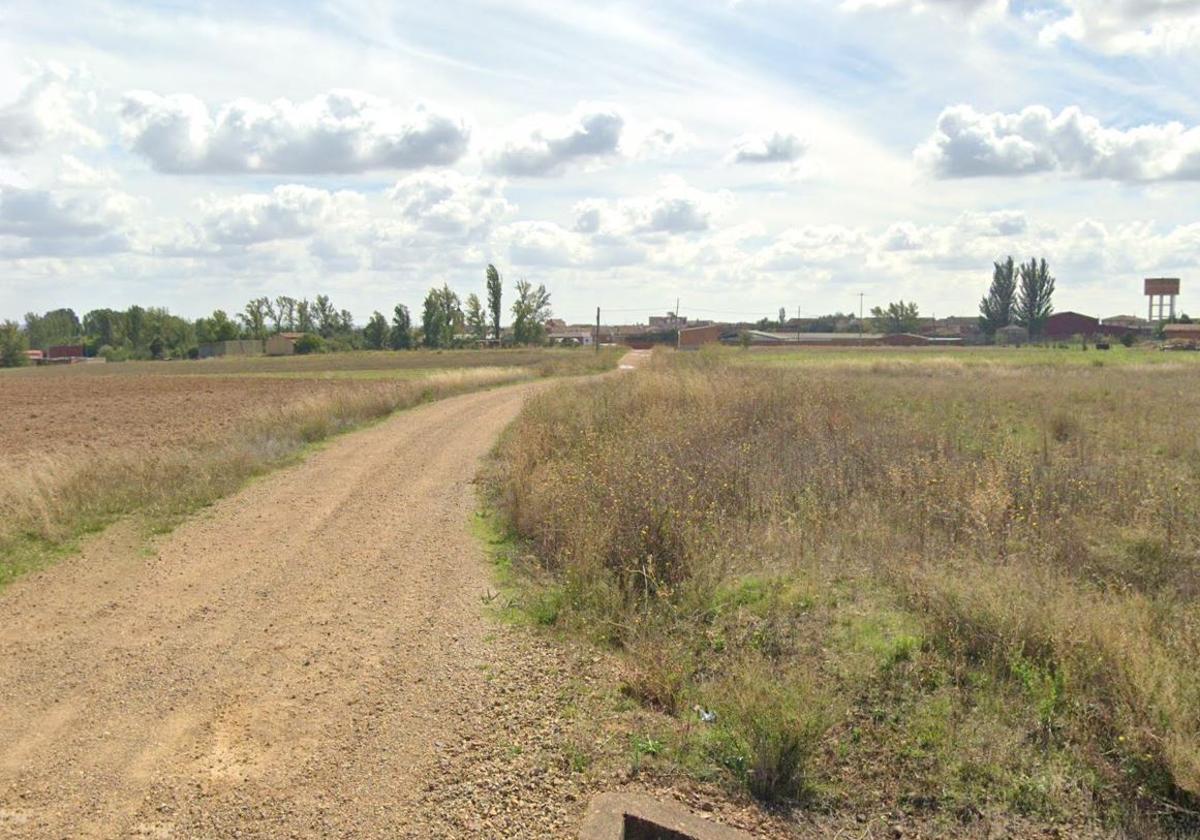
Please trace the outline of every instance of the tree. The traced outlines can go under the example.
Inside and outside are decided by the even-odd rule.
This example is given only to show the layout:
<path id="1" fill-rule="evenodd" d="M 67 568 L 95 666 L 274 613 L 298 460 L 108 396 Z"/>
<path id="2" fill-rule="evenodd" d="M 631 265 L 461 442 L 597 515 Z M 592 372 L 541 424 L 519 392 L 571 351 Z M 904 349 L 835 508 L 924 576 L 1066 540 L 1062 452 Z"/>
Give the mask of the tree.
<path id="1" fill-rule="evenodd" d="M 476 340 L 481 341 L 485 340 L 487 336 L 487 315 L 478 296 L 474 293 L 470 293 L 467 298 L 465 312 L 465 323 L 468 330 Z"/>
<path id="2" fill-rule="evenodd" d="M 997 330 L 1012 323 L 1014 315 L 1014 301 L 1016 289 L 1016 273 L 1013 259 L 1010 255 L 1004 263 L 994 263 L 993 279 L 987 295 L 980 302 L 980 316 L 979 321 L 982 332 L 990 338 L 994 336 Z"/>
<path id="3" fill-rule="evenodd" d="M 296 310 L 297 300 L 288 296 L 276 296 L 273 309 L 276 331 L 296 331 Z"/>
<path id="4" fill-rule="evenodd" d="M 300 300 L 296 305 L 296 319 L 295 330 L 304 333 L 311 333 L 315 331 L 316 327 L 313 306 L 306 298 Z"/>
<path id="5" fill-rule="evenodd" d="M 785 327 L 787 322 L 786 309 L 785 307 L 780 307 L 778 321 L 780 329 L 781 328 Z"/>
<path id="6" fill-rule="evenodd" d="M 367 349 L 377 350 L 384 349 L 388 345 L 389 329 L 387 320 L 380 312 L 376 311 L 372 315 L 363 331 L 363 338 Z"/>
<path id="7" fill-rule="evenodd" d="M 413 344 L 411 322 L 411 318 L 408 308 L 402 304 L 398 304 L 394 309 L 389 339 L 390 347 L 394 350 L 406 350 L 411 348 Z"/>
<path id="8" fill-rule="evenodd" d="M 324 338 L 329 339 L 337 332 L 340 325 L 338 313 L 327 295 L 318 295 L 313 310 L 312 316 L 319 334 Z"/>
<path id="9" fill-rule="evenodd" d="M 275 304 L 268 298 L 264 298 L 266 301 L 265 312 L 265 316 L 270 322 L 269 330 L 271 335 L 280 332 L 282 328 L 282 318 L 281 313 L 277 311 Z"/>
<path id="10" fill-rule="evenodd" d="M 550 307 L 550 295 L 542 284 L 535 288 L 528 280 L 522 279 L 516 283 L 517 299 L 512 306 L 513 322 L 513 336 L 516 344 L 539 344 L 545 339 L 545 323 L 552 313 Z"/>
<path id="11" fill-rule="evenodd" d="M 25 333 L 30 347 L 45 350 L 54 345 L 76 344 L 82 336 L 82 325 L 73 310 L 66 308 L 49 311 L 40 316 L 29 312 L 25 317 Z"/>
<path id="12" fill-rule="evenodd" d="M 453 346 L 455 334 L 460 330 L 463 322 L 463 315 L 458 295 L 444 285 L 441 289 L 431 288 L 424 302 L 422 327 L 424 345 L 433 348 L 448 348 Z"/>
<path id="13" fill-rule="evenodd" d="M 170 357 L 184 358 L 196 342 L 196 335 L 194 326 L 184 319 L 171 314 L 166 308 L 152 307 L 145 311 L 145 331 L 149 338 L 146 351 L 150 358 L 163 359 Z"/>
<path id="14" fill-rule="evenodd" d="M 877 329 L 888 334 L 907 333 L 915 332 L 919 326 L 919 314 L 917 304 L 900 301 L 888 303 L 887 308 L 873 307 L 871 313 Z"/>
<path id="15" fill-rule="evenodd" d="M 13 367 L 25 365 L 28 361 L 25 351 L 29 349 L 28 338 L 26 334 L 15 321 L 7 320 L 0 323 L 0 367 Z"/>
<path id="16" fill-rule="evenodd" d="M 260 340 L 266 338 L 266 325 L 271 305 L 268 297 L 260 297 L 251 300 L 245 306 L 243 312 L 239 316 L 249 337 Z"/>
<path id="17" fill-rule="evenodd" d="M 90 311 L 84 315 L 82 326 L 83 331 L 87 338 L 92 352 L 102 346 L 116 347 L 123 343 L 125 331 L 125 313 L 110 309 L 98 309 Z"/>
<path id="18" fill-rule="evenodd" d="M 141 306 L 131 305 L 125 313 L 126 339 L 134 351 L 145 349 L 148 339 L 145 329 L 146 325 L 146 312 Z"/>
<path id="19" fill-rule="evenodd" d="M 200 331 L 198 328 L 198 339 L 202 341 L 225 341 L 237 339 L 239 335 L 239 331 L 235 322 L 222 310 L 215 310 L 210 318 L 206 319 L 207 336 L 203 338 L 199 335 Z"/>
<path id="20" fill-rule="evenodd" d="M 1031 259 L 1029 263 L 1020 264 L 1018 271 L 1020 283 L 1015 314 L 1015 322 L 1029 330 L 1031 340 L 1039 337 L 1043 331 L 1046 321 L 1053 311 L 1052 298 L 1055 287 L 1055 279 L 1050 275 L 1046 260 Z"/>
<path id="21" fill-rule="evenodd" d="M 486 274 L 487 304 L 491 317 L 494 337 L 498 343 L 501 337 L 502 281 L 500 276 L 494 265 L 488 264 Z"/>

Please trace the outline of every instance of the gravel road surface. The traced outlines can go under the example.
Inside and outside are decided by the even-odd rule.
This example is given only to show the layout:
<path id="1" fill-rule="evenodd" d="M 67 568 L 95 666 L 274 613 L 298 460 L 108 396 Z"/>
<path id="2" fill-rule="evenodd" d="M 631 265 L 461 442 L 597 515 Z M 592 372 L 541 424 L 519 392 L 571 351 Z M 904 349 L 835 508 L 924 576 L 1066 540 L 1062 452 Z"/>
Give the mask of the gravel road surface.
<path id="1" fill-rule="evenodd" d="M 555 758 L 563 699 L 581 671 L 570 656 L 487 618 L 481 604 L 491 580 L 482 550 L 469 532 L 477 464 L 538 383 L 455 397 L 399 414 L 377 426 L 337 439 L 302 463 L 258 480 L 147 546 L 128 526 L 117 526 L 89 543 L 81 555 L 23 579 L 0 594 L 0 837 L 572 837 L 584 804 L 580 776 Z"/>

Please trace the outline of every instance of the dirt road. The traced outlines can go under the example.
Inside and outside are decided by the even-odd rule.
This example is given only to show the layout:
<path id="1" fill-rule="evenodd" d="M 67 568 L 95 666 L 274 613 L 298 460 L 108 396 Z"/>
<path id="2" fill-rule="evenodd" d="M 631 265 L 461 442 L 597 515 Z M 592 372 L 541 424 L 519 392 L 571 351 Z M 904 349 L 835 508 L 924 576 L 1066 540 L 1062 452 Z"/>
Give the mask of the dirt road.
<path id="1" fill-rule="evenodd" d="M 478 462 L 536 384 L 466 395 L 405 412 L 376 427 L 340 438 L 301 464 L 273 474 L 203 512 L 146 550 L 138 539 L 116 526 L 82 553 L 0 592 L 0 837 L 570 837 L 582 806 L 578 779 L 552 755 L 562 729 L 557 710 L 576 671 L 566 657 L 484 617 L 480 601 L 491 581 L 480 547 L 469 532 Z"/>

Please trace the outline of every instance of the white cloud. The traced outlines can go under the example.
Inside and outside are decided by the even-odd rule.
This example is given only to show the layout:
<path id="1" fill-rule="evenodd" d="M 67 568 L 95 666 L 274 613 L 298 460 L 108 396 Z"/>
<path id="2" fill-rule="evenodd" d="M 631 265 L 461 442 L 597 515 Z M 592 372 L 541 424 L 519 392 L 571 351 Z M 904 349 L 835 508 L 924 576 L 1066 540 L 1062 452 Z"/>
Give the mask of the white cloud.
<path id="1" fill-rule="evenodd" d="M 864 231 L 837 225 L 807 225 L 786 230 L 779 235 L 766 247 L 757 253 L 753 260 L 755 267 L 767 271 L 789 271 L 807 267 L 838 264 L 850 258 L 864 257 L 869 252 L 869 239 Z"/>
<path id="2" fill-rule="evenodd" d="M 281 98 L 269 103 L 242 98 L 222 105 L 213 115 L 203 101 L 189 94 L 162 95 L 138 90 L 125 95 L 120 111 L 126 142 L 160 171 L 174 173 L 349 173 L 393 169 L 410 169 L 454 163 L 466 153 L 470 132 L 464 119 L 420 105 L 406 110 L 378 97 L 351 90 L 336 90 L 300 103 Z"/>
<path id="3" fill-rule="evenodd" d="M 679 235 L 706 231 L 735 201 L 728 191 L 707 192 L 690 186 L 679 176 L 663 176 L 653 193 L 610 201 L 589 198 L 574 205 L 574 232 L 593 235 L 602 234 L 611 237 Z"/>
<path id="4" fill-rule="evenodd" d="M 1180 53 L 1200 47 L 1200 0 L 1067 0 L 1067 15 L 1042 28 L 1040 36 L 1043 43 L 1051 44 L 1064 39 L 1080 42 L 1109 54 L 1145 54 L 1157 52 Z"/>
<path id="5" fill-rule="evenodd" d="M 467 176 L 452 170 L 440 170 L 414 174 L 398 182 L 388 194 L 401 215 L 415 226 L 428 231 L 456 236 L 472 236 L 485 231 L 517 209 L 505 199 L 500 182 L 484 178 Z"/>
<path id="6" fill-rule="evenodd" d="M 488 156 L 490 168 L 501 174 L 522 177 L 545 177 L 562 175 L 570 166 L 592 163 L 616 156 L 620 149 L 626 118 L 616 106 L 600 103 L 582 103 L 566 117 L 542 115 L 522 120 Z"/>
<path id="7" fill-rule="evenodd" d="M 916 161 L 935 176 L 943 178 L 1059 172 L 1083 178 L 1127 181 L 1200 180 L 1200 127 L 1187 128 L 1180 123 L 1150 124 L 1124 130 L 1108 128 L 1073 106 L 1056 115 L 1043 106 L 1031 106 L 1018 113 L 981 113 L 964 104 L 944 110 L 939 117 L 936 132 L 915 151 Z"/>
<path id="8" fill-rule="evenodd" d="M 42 149 L 48 142 L 61 141 L 77 144 L 98 145 L 101 137 L 85 122 L 95 110 L 95 98 L 84 90 L 82 74 L 54 63 L 36 67 L 15 101 L 0 107 L 0 154 L 13 155 L 29 154 Z"/>
<path id="9" fill-rule="evenodd" d="M 796 133 L 776 131 L 769 134 L 748 134 L 736 139 L 730 154 L 730 160 L 735 163 L 759 164 L 770 163 L 793 163 L 802 157 L 807 150 L 806 144 Z"/>
<path id="10" fill-rule="evenodd" d="M 676 120 L 657 120 L 645 125 L 637 124 L 627 127 L 621 143 L 622 151 L 634 157 L 652 160 L 669 158 L 696 145 L 696 138 Z"/>
<path id="11" fill-rule="evenodd" d="M 599 232 L 604 222 L 604 216 L 606 212 L 606 203 L 595 199 L 587 199 L 576 204 L 574 208 L 575 217 L 574 230 L 580 233 L 590 234 Z"/>
<path id="12" fill-rule="evenodd" d="M 901 222 L 890 225 L 879 242 L 879 247 L 885 251 L 914 251 L 920 249 L 924 240 L 920 230 L 913 224 L 909 222 Z"/>
<path id="13" fill-rule="evenodd" d="M 502 237 L 507 243 L 510 259 L 517 265 L 568 266 L 588 263 L 586 238 L 567 230 L 552 222 L 529 220 L 506 225 L 502 232 Z"/>
<path id="14" fill-rule="evenodd" d="M 627 230 L 634 234 L 681 234 L 707 230 L 712 223 L 734 200 L 728 192 L 709 193 L 689 186 L 683 179 L 676 176 L 667 176 L 661 179 L 659 188 L 652 195 L 619 201 L 619 209 L 624 218 Z"/>
<path id="15" fill-rule="evenodd" d="M 129 196 L 113 191 L 77 193 L 0 186 L 0 251 L 6 256 L 61 256 L 111 253 L 128 250 L 131 246 L 126 230 L 131 221 L 134 202 Z"/>
<path id="16" fill-rule="evenodd" d="M 986 10 L 1004 11 L 1008 6 L 1008 0 L 842 0 L 840 7 L 850 12 L 874 9 L 893 9 L 917 13 L 932 11 L 949 13 L 968 16 Z"/>
<path id="17" fill-rule="evenodd" d="M 57 174 L 59 182 L 65 186 L 76 187 L 92 187 L 110 185 L 119 180 L 116 172 L 109 168 L 103 168 L 91 166 L 72 154 L 63 154 L 60 159 L 60 163 Z"/>
<path id="18" fill-rule="evenodd" d="M 268 194 L 245 194 L 227 198 L 208 198 L 200 202 L 202 216 L 201 227 L 208 242 L 219 246 L 248 245 L 274 240 L 302 238 L 313 234 L 340 218 L 344 222 L 361 210 L 362 198 L 359 194 L 345 191 L 335 193 L 300 185 L 291 184 L 276 187 Z"/>

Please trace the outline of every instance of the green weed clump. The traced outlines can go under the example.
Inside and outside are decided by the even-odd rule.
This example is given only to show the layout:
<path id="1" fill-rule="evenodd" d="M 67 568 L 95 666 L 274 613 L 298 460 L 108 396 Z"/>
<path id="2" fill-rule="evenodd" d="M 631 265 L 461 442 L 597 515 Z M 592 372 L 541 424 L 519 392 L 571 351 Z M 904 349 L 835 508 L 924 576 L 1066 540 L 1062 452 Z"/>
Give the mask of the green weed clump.
<path id="1" fill-rule="evenodd" d="M 1166 832 L 1195 826 L 1200 778 L 1200 442 L 1188 419 L 1200 402 L 1186 366 L 1048 364 L 1022 353 L 1009 364 L 912 357 L 769 367 L 732 361 L 741 356 L 720 352 L 659 355 L 643 370 L 600 383 L 555 389 L 532 401 L 500 444 L 492 485 L 497 506 L 557 584 L 553 623 L 615 648 L 627 664 L 626 694 L 677 722 L 671 760 L 698 773 L 720 772 L 766 799 L 823 796 L 828 804 L 859 808 L 865 800 L 960 821 L 982 812 L 1153 826 Z"/>

